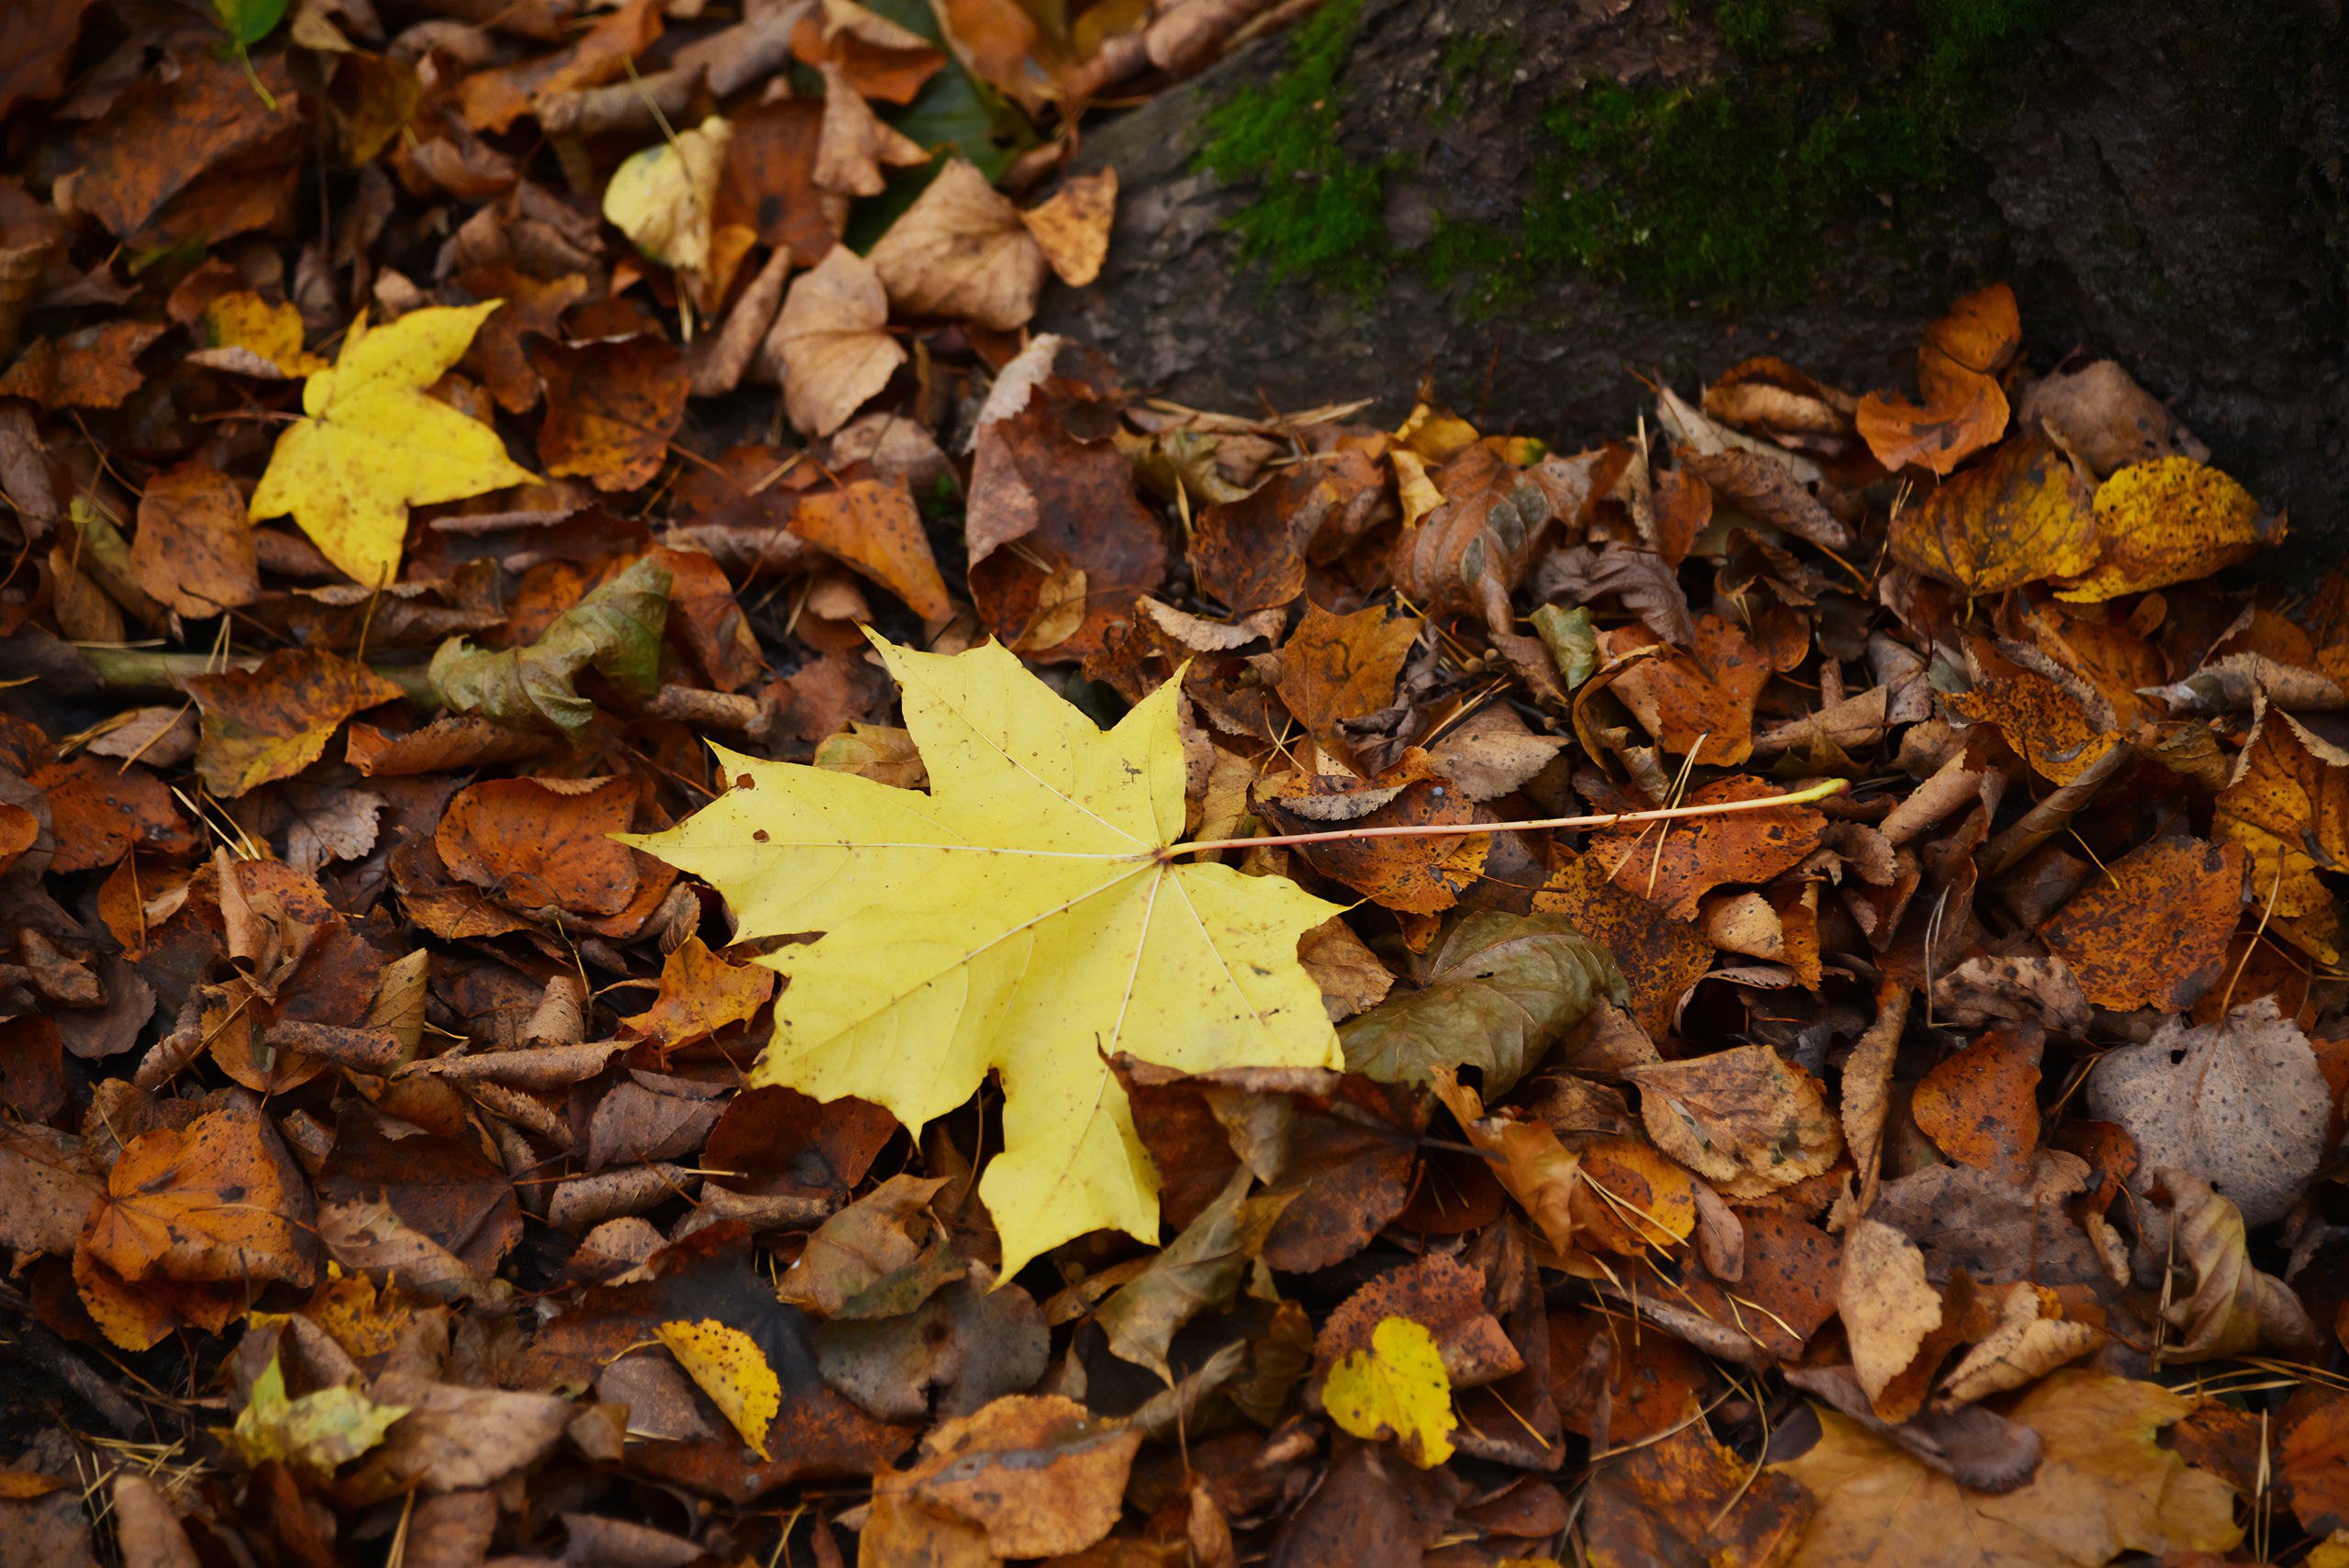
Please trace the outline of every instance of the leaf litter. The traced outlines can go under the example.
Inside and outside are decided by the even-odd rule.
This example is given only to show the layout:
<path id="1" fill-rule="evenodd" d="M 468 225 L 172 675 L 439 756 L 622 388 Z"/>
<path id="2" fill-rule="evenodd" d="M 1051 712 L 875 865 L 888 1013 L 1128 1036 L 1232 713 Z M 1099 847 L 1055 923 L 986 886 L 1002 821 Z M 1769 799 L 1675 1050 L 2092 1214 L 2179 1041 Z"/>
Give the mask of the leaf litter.
<path id="1" fill-rule="evenodd" d="M 1769 358 L 1656 398 L 1586 451 L 1475 428 L 1423 384 L 1391 429 L 1353 403 L 1242 416 L 1152 400 L 1086 346 L 1027 332 L 1043 289 L 1092 284 L 1113 237 L 1117 176 L 1069 172 L 1070 107 L 1130 77 L 1153 89 L 1208 64 L 1242 17 L 1230 7 L 1031 9 L 1003 0 L 609 9 L 443 6 L 395 34 L 364 4 L 220 6 L 222 24 L 98 0 L 33 39 L 21 115 L 79 161 L 31 160 L 8 205 L 38 289 L 0 336 L 0 438 L 21 568 L 0 590 L 0 1232 L 17 1376 L 0 1401 L 0 1534 L 136 1562 L 839 1562 L 1861 1563 L 2349 1561 L 2340 1099 L 2349 1084 L 2337 875 L 2349 856 L 2349 588 L 2293 599 L 2232 569 L 2288 534 L 2120 363 L 2049 356 L 2001 284 L 1921 327 L 1915 390 L 1832 387 Z M 125 35 L 169 69 L 102 64 Z"/>

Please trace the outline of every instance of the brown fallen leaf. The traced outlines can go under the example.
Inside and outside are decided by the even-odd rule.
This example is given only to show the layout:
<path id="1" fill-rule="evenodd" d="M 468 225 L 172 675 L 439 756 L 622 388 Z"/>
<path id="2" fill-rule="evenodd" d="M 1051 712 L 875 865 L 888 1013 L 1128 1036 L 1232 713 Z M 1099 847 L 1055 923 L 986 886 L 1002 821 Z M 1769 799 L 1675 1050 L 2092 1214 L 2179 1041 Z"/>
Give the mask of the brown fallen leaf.
<path id="1" fill-rule="evenodd" d="M 205 618 L 252 602 L 262 591 L 244 498 L 233 483 L 213 467 L 187 462 L 152 478 L 139 502 L 138 531 L 131 550 L 131 570 L 143 589 L 181 615 Z"/>
<path id="2" fill-rule="evenodd" d="M 1666 753 L 1687 756 L 1700 765 L 1736 766 L 1753 754 L 1754 701 L 1773 672 L 1734 625 L 1709 613 L 1697 617 L 1693 644 L 1622 672 L 1609 686 Z M 1599 644 L 1603 655 L 1620 659 L 1646 642 L 1642 630 L 1626 628 L 1605 634 Z"/>
<path id="3" fill-rule="evenodd" d="M 805 496 L 795 509 L 789 526 L 793 534 L 823 550 L 895 594 L 925 620 L 945 620 L 953 608 L 908 485 L 902 477 L 891 480 L 860 479 L 837 491 Z"/>
<path id="4" fill-rule="evenodd" d="M 1622 1076 L 1640 1086 L 1642 1118 L 1656 1145 L 1710 1182 L 1722 1195 L 1732 1199 L 1758 1197 L 1825 1172 L 1843 1153 L 1843 1140 L 1823 1102 L 1818 1082 L 1765 1046 L 1747 1046 L 1681 1062 L 1664 1062 L 1625 1069 Z"/>
<path id="5" fill-rule="evenodd" d="M 669 444 L 682 420 L 692 380 L 681 352 L 656 334 L 643 334 L 620 340 L 568 345 L 540 338 L 528 346 L 527 359 L 544 384 L 548 410 L 538 448 L 550 475 L 588 477 L 600 491 L 630 491 L 651 482 L 666 460 Z"/>
<path id="6" fill-rule="evenodd" d="M 878 118 L 855 87 L 844 67 L 828 59 L 818 67 L 824 82 L 824 115 L 812 178 L 818 187 L 850 195 L 872 196 L 880 194 L 887 185 L 882 164 L 900 169 L 926 163 L 931 156 L 923 148 Z"/>
<path id="7" fill-rule="evenodd" d="M 1999 283 L 1958 301 L 1948 315 L 1928 330 L 1919 352 L 1918 380 L 1926 406 L 1920 408 L 1895 396 L 1873 393 L 1858 401 L 1855 423 L 1871 451 L 1885 468 L 1896 471 L 1912 462 L 1945 476 L 1966 456 L 1998 439 L 2007 428 L 2009 406 L 1997 378 L 2021 347 L 2021 327 L 2014 297 L 2009 285 Z"/>
<path id="8" fill-rule="evenodd" d="M 364 666 L 322 652 L 286 650 L 272 653 L 254 670 L 188 678 L 184 684 L 204 712 L 196 771 L 215 795 L 232 799 L 268 781 L 290 777 L 318 759 L 339 725 L 359 712 L 401 697 L 403 689 Z"/>
<path id="9" fill-rule="evenodd" d="M 2042 1043 L 2032 1031 L 1991 1029 L 1963 1051 L 1932 1067 L 1917 1087 L 1910 1109 L 1918 1126 L 1948 1157 L 2020 1184 L 2029 1177 L 2032 1155 L 2039 1141 L 2040 1116 L 2036 1096 Z"/>
<path id="10" fill-rule="evenodd" d="M 2027 387 L 2015 413 L 2019 428 L 2034 431 L 2045 425 L 2101 479 L 2128 465 L 2179 455 L 2206 462 L 2210 452 L 2161 401 L 2149 395 L 2117 361 L 2102 360 L 2083 363 L 2077 355 Z"/>
<path id="11" fill-rule="evenodd" d="M 906 1471 L 885 1470 L 874 1478 L 875 1494 L 897 1506 L 909 1504 L 961 1521 L 980 1531 L 986 1551 L 996 1557 L 1043 1557 L 1082 1551 L 1105 1537 L 1116 1522 L 1128 1474 L 1144 1433 L 1124 1421 L 1097 1418 L 1076 1402 L 1058 1396 L 1014 1396 L 995 1402 L 971 1416 L 943 1421 L 927 1436 L 915 1463 Z"/>
<path id="12" fill-rule="evenodd" d="M 1812 1501 L 1791 1478 L 1772 1473 L 1752 1476 L 1750 1464 L 1693 1427 L 1636 1449 L 1598 1471 L 1586 1499 L 1583 1529 L 1590 1562 L 1601 1568 L 1642 1568 L 1660 1562 L 1703 1562 L 1725 1568 L 1753 1568 L 1783 1561 L 1813 1509 Z"/>
<path id="13" fill-rule="evenodd" d="M 763 360 L 774 367 L 784 386 L 786 407 L 794 426 L 810 437 L 829 436 L 885 386 L 907 356 L 905 349 L 886 331 L 889 301 L 872 262 L 837 243 L 809 270 L 793 281 L 762 350 Z"/>
<path id="14" fill-rule="evenodd" d="M 1693 827 L 1674 823 L 1630 825 L 1593 830 L 1584 858 L 1597 860 L 1618 889 L 1649 899 L 1680 921 L 1694 917 L 1702 895 L 1723 884 L 1765 882 L 1801 861 L 1815 845 L 1827 819 L 1804 806 L 1697 818 Z M 1785 792 L 1754 777 L 1737 776 L 1720 780 L 1687 794 L 1685 804 L 1696 806 L 1769 797 Z M 1642 809 L 1648 804 L 1614 792 L 1592 802 L 1599 811 Z"/>
<path id="15" fill-rule="evenodd" d="M 1022 220 L 1035 237 L 1054 273 L 1072 288 L 1091 284 L 1098 275 L 1109 244 L 1119 186 L 1115 168 L 1106 168 L 1097 173 L 1069 176 L 1047 201 L 1021 212 Z"/>
<path id="16" fill-rule="evenodd" d="M 631 778 L 605 781 L 587 790 L 557 791 L 534 779 L 493 780 L 468 787 L 452 800 L 433 838 L 443 862 L 453 873 L 526 911 L 551 906 L 588 915 L 609 916 L 624 910 L 637 895 L 640 878 L 633 851 L 607 837 L 631 827 L 640 786 Z"/>
<path id="17" fill-rule="evenodd" d="M 1029 320 L 1046 272 L 1044 252 L 1011 202 L 994 189 L 984 173 L 967 160 L 955 157 L 873 247 L 868 257 L 892 304 L 911 314 L 954 317 L 996 331 L 1012 331 Z"/>
<path id="18" fill-rule="evenodd" d="M 2119 1011 L 2150 1006 L 2173 1013 L 2190 1006 L 2220 979 L 2245 894 L 2244 853 L 2239 844 L 2213 844 L 2188 838 L 2164 838 L 2137 846 L 2069 899 L 2042 930 L 2051 951 L 2066 960 L 2089 1002 Z"/>
<path id="19" fill-rule="evenodd" d="M 2039 1436 L 2043 1458 L 2028 1485 L 2000 1496 L 1970 1491 L 1876 1434 L 1832 1410 L 1820 1412 L 1821 1439 L 1802 1457 L 1769 1467 L 1808 1486 L 1819 1503 L 1791 1562 L 1813 1568 L 1976 1568 L 1991 1563 L 2056 1568 L 2109 1560 L 2125 1551 L 2226 1552 L 2240 1539 L 2231 1486 L 2156 1444 L 2154 1434 L 2192 1409 L 2191 1401 L 2157 1385 L 2069 1369 L 2051 1374 L 2019 1399 L 2009 1418 Z"/>

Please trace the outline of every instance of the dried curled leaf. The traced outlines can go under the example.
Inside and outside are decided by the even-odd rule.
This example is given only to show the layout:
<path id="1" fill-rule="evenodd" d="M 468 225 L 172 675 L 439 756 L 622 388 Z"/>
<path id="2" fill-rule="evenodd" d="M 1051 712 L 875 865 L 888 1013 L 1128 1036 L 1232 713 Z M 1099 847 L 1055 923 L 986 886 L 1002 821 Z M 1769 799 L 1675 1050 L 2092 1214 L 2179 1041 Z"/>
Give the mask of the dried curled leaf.
<path id="1" fill-rule="evenodd" d="M 518 728 L 575 734 L 591 723 L 595 704 L 578 695 L 572 683 L 580 672 L 591 668 L 627 693 L 644 699 L 659 689 L 660 646 L 669 607 L 670 572 L 647 556 L 587 594 L 577 606 L 559 617 L 536 642 L 518 650 L 475 650 L 461 637 L 443 644 L 432 661 L 429 676 L 436 695 L 455 713 L 478 716 Z"/>

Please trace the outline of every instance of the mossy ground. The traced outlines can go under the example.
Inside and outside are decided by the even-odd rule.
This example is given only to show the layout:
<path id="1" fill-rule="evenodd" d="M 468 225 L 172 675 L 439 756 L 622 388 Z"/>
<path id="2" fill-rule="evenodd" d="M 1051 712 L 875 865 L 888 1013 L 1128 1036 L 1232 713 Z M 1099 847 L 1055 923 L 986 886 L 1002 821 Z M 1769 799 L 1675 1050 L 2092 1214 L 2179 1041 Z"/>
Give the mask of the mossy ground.
<path id="1" fill-rule="evenodd" d="M 2025 84 L 2030 46 L 2092 0 L 1913 0 L 1895 25 L 1862 20 L 1851 0 L 1729 0 L 1690 20 L 1717 28 L 1731 66 L 1715 81 L 1625 88 L 1602 78 L 1540 107 L 1535 186 L 1513 229 L 1442 221 L 1428 244 L 1405 256 L 1390 246 L 1384 222 L 1385 181 L 1404 161 L 1357 161 L 1344 151 L 1345 69 L 1360 18 L 1360 0 L 1332 0 L 1292 38 L 1290 68 L 1265 86 L 1246 88 L 1205 117 L 1201 164 L 1226 181 L 1259 180 L 1264 194 L 1233 219 L 1245 260 L 1267 262 L 1275 280 L 1300 274 L 1364 295 L 1406 265 L 1440 285 L 1468 279 L 1486 309 L 1522 300 L 1540 280 L 1576 267 L 1631 283 L 1661 300 L 1737 306 L 1803 295 L 1840 237 L 1896 221 L 1961 172 L 1965 134 L 2012 111 Z M 1432 117 L 1441 123 L 1475 87 L 1507 94 L 1520 45 L 1499 32 L 1459 35 L 1445 48 Z"/>

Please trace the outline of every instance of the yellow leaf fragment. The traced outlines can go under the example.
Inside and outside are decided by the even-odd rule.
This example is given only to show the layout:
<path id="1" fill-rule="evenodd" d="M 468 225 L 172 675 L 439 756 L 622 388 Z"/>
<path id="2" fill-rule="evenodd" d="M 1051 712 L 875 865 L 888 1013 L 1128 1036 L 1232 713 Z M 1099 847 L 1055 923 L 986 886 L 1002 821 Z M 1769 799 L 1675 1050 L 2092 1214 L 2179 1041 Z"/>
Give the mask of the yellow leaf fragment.
<path id="1" fill-rule="evenodd" d="M 188 361 L 271 380 L 297 379 L 327 370 L 327 361 L 304 350 L 304 325 L 298 309 L 289 302 L 272 306 L 257 293 L 244 291 L 223 295 L 206 306 L 195 327 L 204 347 L 187 355 Z"/>
<path id="2" fill-rule="evenodd" d="M 428 307 L 412 311 L 392 325 L 370 331 L 363 312 L 352 324 L 335 367 L 309 376 L 304 388 L 305 417 L 284 430 L 248 510 L 255 521 L 289 513 L 333 564 L 362 585 L 387 584 L 396 576 L 409 506 L 455 500 L 531 481 L 535 477 L 509 459 L 497 431 L 423 394 L 464 353 L 481 322 L 503 302 L 491 299 L 471 307 Z"/>
<path id="3" fill-rule="evenodd" d="M 769 1459 L 766 1440 L 770 1425 L 781 1407 L 781 1384 L 754 1340 L 748 1334 L 713 1319 L 698 1321 L 671 1320 L 660 1324 L 657 1333 L 683 1368 L 718 1407 L 763 1462 Z"/>
<path id="4" fill-rule="evenodd" d="M 1448 1434 L 1458 1425 L 1452 1407 L 1452 1389 L 1440 1352 L 1428 1329 L 1410 1318 L 1389 1317 L 1375 1328 L 1370 1350 L 1353 1352 L 1330 1372 L 1323 1393 L 1324 1404 L 1332 1420 L 1350 1434 L 1374 1440 L 1395 1436 L 1404 1455 L 1421 1469 L 1448 1462 L 1453 1451 Z"/>
<path id="5" fill-rule="evenodd" d="M 1006 1278 L 1046 1248 L 1099 1228 L 1156 1242 L 1158 1180 L 1106 1061 L 1123 1050 L 1192 1073 L 1241 1065 L 1341 1067 L 1342 1060 L 1315 984 L 1297 960 L 1297 936 L 1341 911 L 1284 881 L 1163 858 L 1184 827 L 1186 766 L 1170 681 L 1104 734 L 994 642 L 951 658 L 903 650 L 873 639 L 902 689 L 906 723 L 931 782 L 928 795 L 849 773 L 717 752 L 732 788 L 676 829 L 626 840 L 711 883 L 739 917 L 738 939 L 822 931 L 758 960 L 792 979 L 776 1005 L 774 1034 L 751 1082 L 785 1084 L 824 1100 L 853 1095 L 881 1104 L 913 1129 L 962 1105 L 994 1071 L 1005 1088 L 1005 1151 L 988 1165 L 979 1190 L 1002 1235 Z"/>

